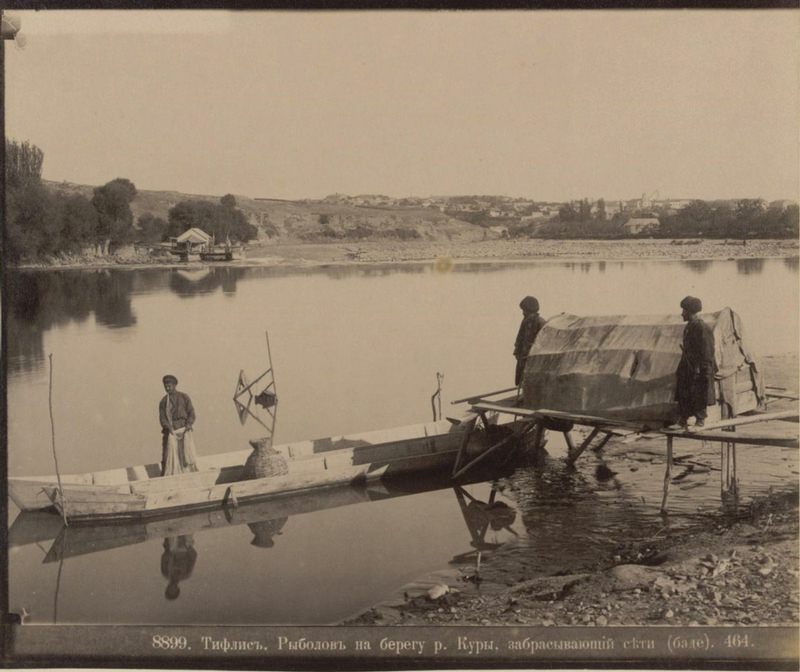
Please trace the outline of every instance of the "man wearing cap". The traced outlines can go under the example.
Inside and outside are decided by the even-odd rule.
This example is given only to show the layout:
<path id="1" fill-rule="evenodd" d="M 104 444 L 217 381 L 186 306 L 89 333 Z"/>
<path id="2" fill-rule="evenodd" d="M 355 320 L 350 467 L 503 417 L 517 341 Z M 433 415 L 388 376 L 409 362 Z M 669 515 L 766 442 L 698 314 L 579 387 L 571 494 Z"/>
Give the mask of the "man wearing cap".
<path id="1" fill-rule="evenodd" d="M 539 302 L 535 297 L 526 296 L 519 304 L 524 316 L 520 325 L 514 347 L 514 356 L 517 361 L 515 376 L 515 385 L 519 386 L 522 381 L 526 360 L 534 340 L 546 322 L 539 314 Z"/>
<path id="2" fill-rule="evenodd" d="M 192 431 L 195 420 L 195 414 L 190 396 L 176 390 L 178 381 L 174 375 L 169 374 L 164 376 L 162 380 L 166 394 L 159 403 L 159 416 L 162 429 L 162 476 L 189 470 L 196 471 Z"/>
<path id="3" fill-rule="evenodd" d="M 711 329 L 699 316 L 703 305 L 699 298 L 688 296 L 681 301 L 682 317 L 686 324 L 683 335 L 682 354 L 676 373 L 676 386 L 675 399 L 678 403 L 679 422 L 676 427 L 687 428 L 689 417 L 695 416 L 696 420 L 695 426 L 703 427 L 707 414 L 706 407 L 716 403 L 714 377 L 716 370 L 714 335 Z"/>

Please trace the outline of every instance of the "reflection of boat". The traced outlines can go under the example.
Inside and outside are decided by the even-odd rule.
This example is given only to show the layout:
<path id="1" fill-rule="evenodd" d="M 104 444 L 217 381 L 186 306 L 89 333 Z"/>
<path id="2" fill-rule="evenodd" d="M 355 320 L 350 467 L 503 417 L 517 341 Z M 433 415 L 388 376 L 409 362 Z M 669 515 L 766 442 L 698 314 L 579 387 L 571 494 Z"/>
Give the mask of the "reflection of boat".
<path id="1" fill-rule="evenodd" d="M 9 528 L 8 537 L 9 548 L 52 542 L 44 560 L 46 563 L 141 543 L 149 540 L 201 533 L 207 530 L 247 524 L 253 534 L 252 545 L 269 547 L 266 537 L 278 534 L 290 516 L 374 501 L 379 501 L 453 487 L 449 475 L 423 474 L 412 478 L 391 478 L 361 487 L 341 486 L 243 504 L 235 509 L 220 508 L 168 518 L 132 522 L 125 524 L 107 522 L 65 527 L 62 518 L 54 512 L 37 511 L 20 513 Z M 465 482 L 478 482 L 497 474 L 496 469 L 484 470 L 477 468 Z"/>
<path id="2" fill-rule="evenodd" d="M 23 510 L 36 510 L 54 506 L 70 520 L 143 519 L 211 508 L 257 499 L 343 484 L 371 481 L 402 473 L 431 471 L 450 467 L 465 454 L 472 458 L 487 451 L 486 430 L 475 431 L 477 415 L 470 414 L 459 420 L 446 420 L 346 436 L 298 442 L 275 447 L 285 458 L 289 472 L 284 475 L 243 480 L 243 467 L 251 451 L 236 451 L 198 458 L 199 471 L 161 477 L 159 463 L 95 472 L 60 476 L 61 488 L 55 476 L 8 479 L 9 496 Z"/>
<path id="3" fill-rule="evenodd" d="M 234 245 L 217 245 L 199 254 L 201 261 L 231 261 L 235 259 L 240 259 L 244 258 L 244 250 L 242 246 Z"/>

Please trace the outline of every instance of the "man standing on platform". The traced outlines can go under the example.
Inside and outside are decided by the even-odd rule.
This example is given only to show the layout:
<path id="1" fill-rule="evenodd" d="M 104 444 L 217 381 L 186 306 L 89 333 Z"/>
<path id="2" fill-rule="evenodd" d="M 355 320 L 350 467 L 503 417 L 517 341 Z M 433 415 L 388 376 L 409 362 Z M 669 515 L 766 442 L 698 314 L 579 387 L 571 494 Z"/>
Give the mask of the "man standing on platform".
<path id="1" fill-rule="evenodd" d="M 696 417 L 695 426 L 700 427 L 704 426 L 707 415 L 706 407 L 716 403 L 714 378 L 716 370 L 714 335 L 711 329 L 699 316 L 703 304 L 699 298 L 688 296 L 681 301 L 682 317 L 686 324 L 683 334 L 682 355 L 676 373 L 676 386 L 675 399 L 678 403 L 679 421 L 673 428 L 687 429 L 689 417 Z"/>
<path id="2" fill-rule="evenodd" d="M 519 304 L 523 314 L 523 318 L 518 331 L 513 354 L 517 361 L 515 376 L 515 385 L 519 386 L 522 382 L 527 357 L 534 340 L 546 322 L 539 314 L 539 302 L 535 297 L 527 296 Z"/>

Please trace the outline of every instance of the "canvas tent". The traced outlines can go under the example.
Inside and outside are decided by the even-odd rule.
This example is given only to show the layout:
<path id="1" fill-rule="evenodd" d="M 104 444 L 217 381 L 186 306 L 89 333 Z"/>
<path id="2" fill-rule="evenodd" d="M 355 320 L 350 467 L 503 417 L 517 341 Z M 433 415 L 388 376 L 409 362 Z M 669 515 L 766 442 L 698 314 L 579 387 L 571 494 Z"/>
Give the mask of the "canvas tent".
<path id="1" fill-rule="evenodd" d="M 203 250 L 208 248 L 211 244 L 211 236 L 201 229 L 193 227 L 188 229 L 175 239 L 176 246 L 180 248 L 184 248 L 188 250 Z"/>
<path id="2" fill-rule="evenodd" d="M 561 314 L 549 320 L 539 333 L 527 359 L 523 380 L 524 407 L 664 423 L 672 422 L 678 412 L 674 401 L 675 373 L 680 359 L 684 323 L 679 315 L 655 316 L 602 316 L 580 317 L 568 314 Z M 709 409 L 709 419 L 727 417 L 760 408 L 764 400 L 763 376 L 744 344 L 741 319 L 729 307 L 720 311 L 699 316 L 712 328 L 715 339 L 715 353 L 718 370 L 716 383 L 718 407 Z"/>

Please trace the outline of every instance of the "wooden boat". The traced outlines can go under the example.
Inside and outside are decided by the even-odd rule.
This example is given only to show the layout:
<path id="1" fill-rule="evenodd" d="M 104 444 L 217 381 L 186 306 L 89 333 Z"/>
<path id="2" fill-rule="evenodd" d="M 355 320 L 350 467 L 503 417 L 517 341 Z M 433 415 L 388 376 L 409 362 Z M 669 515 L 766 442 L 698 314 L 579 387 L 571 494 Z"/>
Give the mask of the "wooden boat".
<path id="1" fill-rule="evenodd" d="M 297 442 L 274 447 L 287 460 L 287 475 L 242 480 L 243 466 L 251 450 L 236 451 L 198 458 L 198 471 L 161 477 L 159 463 L 79 474 L 62 475 L 60 492 L 57 478 L 53 476 L 8 479 L 9 496 L 22 511 L 30 511 L 54 507 L 70 521 L 125 520 L 144 519 L 206 509 L 337 485 L 363 483 L 398 474 L 433 471 L 453 466 L 458 456 L 472 458 L 487 450 L 486 430 L 475 431 L 477 415 L 469 414 L 459 418 L 344 436 Z M 489 425 L 497 422 L 493 414 Z"/>
<path id="2" fill-rule="evenodd" d="M 412 477 L 402 476 L 369 483 L 363 487 L 343 486 L 320 489 L 252 502 L 244 503 L 235 509 L 218 508 L 165 518 L 137 520 L 122 524 L 115 521 L 99 521 L 93 524 L 65 527 L 62 518 L 55 511 L 37 511 L 21 512 L 8 528 L 8 548 L 19 548 L 34 544 L 50 544 L 43 561 L 47 563 L 83 555 L 96 553 L 166 537 L 201 533 L 210 530 L 248 524 L 254 533 L 282 527 L 290 517 L 346 506 L 359 505 L 444 489 L 450 489 L 454 486 L 448 474 L 434 473 L 416 473 Z M 460 481 L 461 485 L 477 482 L 508 472 L 492 468 L 473 470 L 468 477 Z M 507 468 L 509 472 L 514 466 L 510 463 Z"/>
<path id="3" fill-rule="evenodd" d="M 201 252 L 199 256 L 201 261 L 230 261 L 243 258 L 243 248 L 240 246 L 229 246 L 216 246 L 206 251 Z"/>

